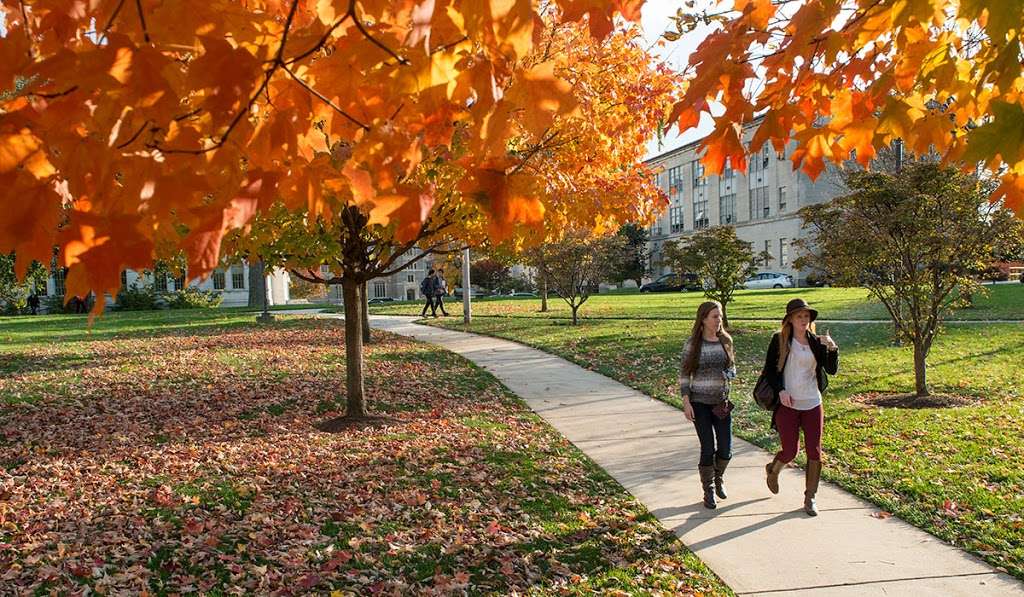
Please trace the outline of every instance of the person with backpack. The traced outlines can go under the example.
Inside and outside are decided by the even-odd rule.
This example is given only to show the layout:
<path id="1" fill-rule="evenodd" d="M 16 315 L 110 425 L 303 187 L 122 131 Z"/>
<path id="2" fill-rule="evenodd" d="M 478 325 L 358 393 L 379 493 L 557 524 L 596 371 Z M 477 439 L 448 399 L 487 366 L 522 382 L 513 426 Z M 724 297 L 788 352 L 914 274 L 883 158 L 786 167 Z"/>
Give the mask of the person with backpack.
<path id="1" fill-rule="evenodd" d="M 434 302 L 436 275 L 435 270 L 431 268 L 426 277 L 420 282 L 420 291 L 426 300 L 420 317 L 426 317 L 427 309 L 431 310 L 432 315 L 436 313 L 436 306 Z"/>
<path id="2" fill-rule="evenodd" d="M 434 303 L 435 309 L 440 308 L 443 316 L 448 316 L 448 315 L 443 302 L 443 297 L 447 295 L 448 293 L 447 283 L 443 275 L 443 269 L 439 268 L 436 270 Z"/>
<path id="3" fill-rule="evenodd" d="M 721 304 L 716 301 L 706 301 L 699 306 L 690 337 L 683 349 L 679 380 L 684 414 L 695 426 L 700 444 L 698 468 L 703 494 L 703 505 L 709 509 L 717 508 L 716 497 L 727 499 L 723 476 L 731 458 L 732 433 L 731 422 L 730 381 L 736 377 L 735 356 L 732 338 L 724 329 Z"/>
<path id="4" fill-rule="evenodd" d="M 798 298 L 788 302 L 780 330 L 773 335 L 768 347 L 762 377 L 777 398 L 772 420 L 779 436 L 782 448 L 766 467 L 768 488 L 774 495 L 779 492 L 779 473 L 798 454 L 800 430 L 803 431 L 807 462 L 805 477 L 804 510 L 810 516 L 818 516 L 816 497 L 822 465 L 822 437 L 824 421 L 821 396 L 828 386 L 828 375 L 838 373 L 838 345 L 827 332 L 822 336 L 816 335 L 814 322 L 819 314 L 804 299 Z"/>

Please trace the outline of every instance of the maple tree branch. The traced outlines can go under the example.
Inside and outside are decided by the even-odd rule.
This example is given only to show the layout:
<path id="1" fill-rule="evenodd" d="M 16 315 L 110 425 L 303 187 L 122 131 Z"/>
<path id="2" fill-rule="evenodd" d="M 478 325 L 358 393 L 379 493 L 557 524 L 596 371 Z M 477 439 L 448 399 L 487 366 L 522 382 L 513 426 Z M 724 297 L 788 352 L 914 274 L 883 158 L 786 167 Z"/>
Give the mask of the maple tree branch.
<path id="1" fill-rule="evenodd" d="M 531 148 L 523 159 L 509 174 L 509 176 L 514 175 L 523 170 L 531 158 L 545 148 L 545 144 L 558 136 L 559 132 L 556 131 L 546 138 L 544 138 L 538 143 Z"/>
<path id="2" fill-rule="evenodd" d="M 335 104 L 328 98 L 304 81 L 286 65 L 282 64 L 283 70 L 288 74 L 299 84 L 308 91 L 351 122 L 365 131 L 369 131 L 370 127 L 349 114 Z"/>
<path id="3" fill-rule="evenodd" d="M 106 40 L 106 36 L 114 21 L 120 12 L 124 4 L 125 0 L 120 0 L 118 4 L 115 8 L 103 29 L 102 34 L 99 39 L 100 44 Z"/>
<path id="4" fill-rule="evenodd" d="M 141 0 L 135 0 L 135 2 L 145 42 L 149 43 L 151 41 L 149 35 L 143 9 L 141 4 Z"/>
<path id="5" fill-rule="evenodd" d="M 78 89 L 77 84 L 65 90 L 60 92 L 50 93 L 31 93 L 27 95 L 30 95 L 46 99 L 51 99 L 67 95 L 73 92 Z"/>
<path id="6" fill-rule="evenodd" d="M 174 121 L 178 122 L 189 118 L 197 114 L 202 111 L 202 108 L 197 108 L 194 110 L 189 112 L 173 118 Z"/>
<path id="7" fill-rule="evenodd" d="M 330 27 L 316 44 L 304 52 L 286 61 L 286 64 L 291 65 L 309 56 L 324 46 L 334 31 L 352 15 L 351 11 L 347 12 Z"/>
<path id="8" fill-rule="evenodd" d="M 468 36 L 464 36 L 450 43 L 439 46 L 431 50 L 430 54 L 440 53 L 458 45 L 463 42 L 469 40 Z"/>
<path id="9" fill-rule="evenodd" d="M 396 59 L 402 65 L 410 65 L 409 61 L 402 57 L 375 38 L 369 33 L 358 17 L 355 12 L 356 4 L 356 0 L 351 0 L 348 12 L 351 16 L 358 30 L 372 43 Z"/>
<path id="10" fill-rule="evenodd" d="M 118 149 L 123 149 L 129 145 L 137 139 L 147 127 L 151 120 L 147 119 L 137 131 L 127 140 L 121 144 L 115 147 Z"/>

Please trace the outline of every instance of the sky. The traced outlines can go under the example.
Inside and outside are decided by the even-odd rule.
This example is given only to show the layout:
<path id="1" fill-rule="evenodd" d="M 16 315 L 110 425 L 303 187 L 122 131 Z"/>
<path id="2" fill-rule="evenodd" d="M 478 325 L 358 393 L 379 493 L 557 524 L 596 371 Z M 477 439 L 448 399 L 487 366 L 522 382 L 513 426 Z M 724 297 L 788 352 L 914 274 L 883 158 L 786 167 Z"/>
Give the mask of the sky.
<path id="1" fill-rule="evenodd" d="M 681 71 L 685 68 L 690 54 L 699 44 L 709 32 L 710 28 L 700 28 L 684 36 L 679 41 L 666 43 L 663 47 L 654 46 L 661 34 L 673 24 L 669 19 L 684 4 L 684 0 L 647 0 L 643 6 L 641 24 L 645 39 L 654 54 L 664 59 L 671 66 Z M 680 135 L 677 129 L 671 129 L 660 142 L 656 138 L 648 142 L 646 158 L 650 158 L 699 139 L 710 133 L 713 127 L 710 117 L 704 115 L 698 127 Z M 696 7 L 701 10 L 714 4 L 714 0 L 696 0 Z"/>

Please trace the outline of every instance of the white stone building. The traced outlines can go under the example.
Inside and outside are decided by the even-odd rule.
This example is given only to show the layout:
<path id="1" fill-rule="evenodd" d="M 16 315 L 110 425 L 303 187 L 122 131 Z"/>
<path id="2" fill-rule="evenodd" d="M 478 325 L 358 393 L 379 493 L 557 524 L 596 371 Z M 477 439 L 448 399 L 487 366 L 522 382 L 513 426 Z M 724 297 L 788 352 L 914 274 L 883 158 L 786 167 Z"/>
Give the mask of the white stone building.
<path id="1" fill-rule="evenodd" d="M 222 307 L 247 306 L 249 287 L 249 269 L 247 263 L 243 262 L 226 268 L 217 268 L 205 281 L 193 280 L 187 284 L 198 289 L 221 293 L 223 297 Z M 133 270 L 126 270 L 121 273 L 121 287 L 152 285 L 159 292 L 171 292 L 182 289 L 185 285 L 184 278 L 175 278 L 172 274 L 154 275 L 152 271 L 137 272 Z M 269 305 L 280 305 L 289 303 L 289 274 L 281 269 L 276 269 L 267 275 L 267 293 Z M 47 296 L 65 296 L 64 278 L 64 269 L 53 269 L 48 279 L 46 291 Z M 112 306 L 116 300 L 112 295 L 105 295 L 106 306 Z"/>
<path id="2" fill-rule="evenodd" d="M 717 225 L 733 225 L 740 239 L 751 242 L 755 252 L 767 251 L 772 257 L 760 270 L 790 274 L 799 285 L 803 285 L 806 273 L 794 269 L 795 250 L 791 242 L 803 236 L 800 217 L 795 212 L 807 205 L 825 202 L 842 194 L 843 188 L 829 169 L 814 182 L 803 172 L 793 170 L 789 150 L 777 153 L 770 144 L 765 144 L 757 154 L 748 156 L 747 173 L 741 173 L 727 167 L 721 176 L 705 176 L 697 151 L 699 143 L 695 142 L 646 160 L 650 164 L 664 169 L 658 176 L 658 183 L 670 197 L 670 206 L 650 227 L 649 251 L 652 277 L 656 278 L 670 270 L 658 264 L 664 244 L 688 236 L 698 230 Z M 743 142 L 748 144 L 756 128 L 756 122 L 744 129 Z"/>

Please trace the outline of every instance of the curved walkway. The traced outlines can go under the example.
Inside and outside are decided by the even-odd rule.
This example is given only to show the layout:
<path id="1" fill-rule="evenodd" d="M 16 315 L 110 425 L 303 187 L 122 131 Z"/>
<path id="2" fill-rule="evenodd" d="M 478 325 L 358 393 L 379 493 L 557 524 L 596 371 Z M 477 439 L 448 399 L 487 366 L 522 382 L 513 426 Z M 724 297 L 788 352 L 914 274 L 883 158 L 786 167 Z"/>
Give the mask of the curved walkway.
<path id="1" fill-rule="evenodd" d="M 373 327 L 438 345 L 464 356 L 495 376 L 641 501 L 667 528 L 672 530 L 739 595 L 863 596 L 867 595 L 1024 596 L 1024 583 L 896 518 L 875 518 L 878 508 L 823 481 L 817 498 L 822 512 L 815 520 L 802 513 L 803 474 L 800 469 L 786 469 L 780 477 L 781 493 L 773 497 L 764 486 L 764 466 L 771 455 L 751 444 L 735 438 L 733 459 L 726 478 L 730 496 L 713 512 L 701 506 L 696 460 L 699 449 L 696 434 L 678 410 L 601 375 L 544 352 L 505 340 L 415 324 L 412 317 L 372 316 Z"/>

